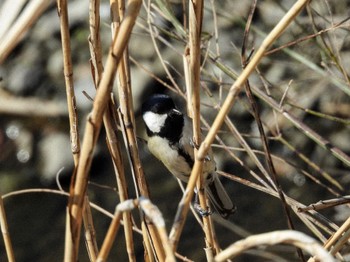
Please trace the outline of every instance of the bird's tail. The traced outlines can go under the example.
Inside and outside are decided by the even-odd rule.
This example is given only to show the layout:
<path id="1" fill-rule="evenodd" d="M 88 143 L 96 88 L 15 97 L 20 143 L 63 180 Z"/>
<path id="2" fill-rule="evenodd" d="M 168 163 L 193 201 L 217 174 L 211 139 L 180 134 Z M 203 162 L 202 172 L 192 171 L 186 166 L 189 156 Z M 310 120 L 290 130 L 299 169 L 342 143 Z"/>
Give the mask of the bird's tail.
<path id="1" fill-rule="evenodd" d="M 229 197 L 217 175 L 216 173 L 213 177 L 214 179 L 212 180 L 206 185 L 206 189 L 208 197 L 214 209 L 224 218 L 228 218 L 228 216 L 232 214 L 236 211 L 236 207 Z"/>

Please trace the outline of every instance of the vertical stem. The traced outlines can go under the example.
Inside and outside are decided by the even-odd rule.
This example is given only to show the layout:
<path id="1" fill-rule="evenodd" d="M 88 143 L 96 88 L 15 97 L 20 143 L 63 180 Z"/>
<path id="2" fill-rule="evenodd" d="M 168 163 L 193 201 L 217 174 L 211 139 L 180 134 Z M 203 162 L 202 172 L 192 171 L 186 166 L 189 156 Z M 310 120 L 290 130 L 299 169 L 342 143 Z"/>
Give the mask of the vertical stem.
<path id="1" fill-rule="evenodd" d="M 187 91 L 190 116 L 192 117 L 193 125 L 193 140 L 196 145 L 200 145 L 201 141 L 200 116 L 200 75 L 201 53 L 200 47 L 201 41 L 202 18 L 203 12 L 203 0 L 193 0 L 189 2 L 189 75 L 189 86 Z M 215 255 L 214 242 L 214 233 L 212 229 L 211 216 L 204 216 L 203 221 L 206 243 L 206 250 L 210 253 L 211 250 Z M 200 205 L 203 210 L 208 210 L 207 202 L 207 198 L 204 191 L 204 183 L 201 169 L 197 170 L 200 174 L 198 177 L 197 186 Z M 197 150 L 195 147 L 195 161 L 197 161 Z"/>
<path id="2" fill-rule="evenodd" d="M 309 1 L 310 0 L 298 0 L 273 29 L 264 40 L 262 44 L 247 66 L 238 77 L 235 83 L 231 87 L 222 107 L 218 113 L 206 137 L 199 148 L 189 181 L 186 188 L 185 194 L 179 204 L 178 219 L 179 223 L 174 223 L 170 235 L 170 240 L 174 247 L 176 247 L 184 225 L 184 220 L 187 215 L 189 208 L 189 203 L 193 196 L 193 189 L 199 176 L 199 173 L 202 167 L 203 161 L 209 150 L 214 140 L 217 133 L 221 127 L 227 115 L 234 103 L 236 97 L 239 92 L 241 87 L 259 63 L 264 56 L 265 52 L 270 46 L 282 33 Z"/>
<path id="3" fill-rule="evenodd" d="M 83 219 L 85 231 L 85 240 L 90 260 L 92 262 L 96 261 L 98 250 L 96 239 L 95 229 L 94 226 L 91 211 L 90 204 L 89 200 L 87 196 L 85 196 L 84 206 Z"/>
<path id="4" fill-rule="evenodd" d="M 107 138 L 107 143 L 113 163 L 114 169 L 115 171 L 120 201 L 122 202 L 128 199 L 127 185 L 125 177 L 123 161 L 122 160 L 120 146 L 117 136 L 117 122 L 116 118 L 117 114 L 114 109 L 114 104 L 109 100 L 108 109 L 104 112 L 103 121 L 105 127 Z M 100 23 L 99 8 L 100 0 L 91 0 L 90 3 L 90 51 L 92 59 L 91 58 L 93 69 L 94 77 L 96 88 L 98 85 L 103 73 L 101 44 L 100 40 L 99 27 Z M 124 212 L 123 215 L 124 227 L 124 231 L 129 261 L 135 261 L 135 256 L 133 242 L 132 224 L 130 212 Z M 114 25 L 114 20 L 118 20 L 117 26 L 120 26 L 119 16 L 114 15 L 118 9 L 115 5 L 111 3 L 112 22 Z M 112 26 L 113 31 L 117 29 Z M 125 6 L 122 11 L 125 12 Z"/>
<path id="5" fill-rule="evenodd" d="M 122 126 L 125 127 L 125 133 L 127 144 L 124 146 L 128 147 L 132 164 L 133 172 L 135 174 L 137 183 L 137 194 L 149 198 L 149 193 L 139 156 L 135 128 L 135 119 L 133 105 L 133 101 L 131 85 L 129 63 L 128 48 L 126 47 L 118 67 L 118 77 L 119 81 L 118 90 L 120 102 L 121 121 L 123 122 Z M 142 228 L 148 229 L 143 231 L 143 235 L 144 239 L 150 237 L 150 243 L 152 243 L 157 257 L 160 261 L 164 260 L 165 256 L 160 239 L 153 224 L 151 223 L 141 214 L 142 220 Z M 111 0 L 112 30 L 112 34 L 119 34 L 118 29 L 119 21 L 124 19 L 125 15 L 124 11 L 125 9 L 125 5 L 124 0 Z M 151 256 L 153 255 L 152 249 L 148 249 L 146 255 Z M 145 247 L 147 250 L 147 245 Z"/>
<path id="6" fill-rule="evenodd" d="M 91 61 L 93 68 L 95 86 L 98 86 L 102 76 L 103 71 L 102 58 L 102 51 L 100 37 L 100 0 L 90 0 L 89 7 L 89 23 L 90 27 L 89 44 L 91 57 Z"/>
<path id="7" fill-rule="evenodd" d="M 9 262 L 14 262 L 15 260 L 14 254 L 10 237 L 10 234 L 9 234 L 7 221 L 4 207 L 3 202 L 2 196 L 0 194 L 0 227 L 4 240 L 7 257 Z"/>
<path id="8" fill-rule="evenodd" d="M 111 249 L 112 245 L 113 244 L 120 225 L 120 223 L 122 216 L 122 212 L 118 211 L 116 211 L 109 227 L 108 231 L 106 235 L 99 254 L 97 260 L 97 262 L 102 262 L 106 261 Z"/>
<path id="9" fill-rule="evenodd" d="M 70 43 L 69 26 L 68 15 L 67 0 L 57 0 L 58 13 L 60 18 L 61 34 L 61 38 L 63 55 L 64 69 L 64 74 L 66 89 L 67 101 L 69 116 L 70 132 L 71 148 L 73 155 L 75 165 L 76 167 L 79 159 L 80 149 L 80 145 L 78 127 L 78 121 L 76 109 L 76 105 L 74 88 L 73 79 L 73 69 L 72 64 Z"/>
<path id="10" fill-rule="evenodd" d="M 118 142 L 117 133 L 118 129 L 117 126 L 116 113 L 114 109 L 114 105 L 110 102 L 104 116 L 104 123 L 107 136 L 107 142 L 112 159 L 114 168 L 115 170 L 118 189 L 120 202 L 127 200 L 129 198 L 127 188 L 127 186 L 124 169 L 124 165 L 122 159 L 119 141 Z M 132 221 L 130 212 L 124 212 L 123 215 L 124 227 L 124 231 L 129 261 L 135 261 L 135 256 L 133 242 Z"/>
<path id="11" fill-rule="evenodd" d="M 65 237 L 68 239 L 72 239 L 72 244 L 67 244 L 66 247 L 65 254 L 73 254 L 70 256 L 67 255 L 70 261 L 77 259 L 78 255 L 82 217 L 82 211 L 85 193 L 87 189 L 88 175 L 91 165 L 93 153 L 99 134 L 101 126 L 103 114 L 105 110 L 109 100 L 117 66 L 121 60 L 123 51 L 126 46 L 140 9 L 141 4 L 141 0 L 130 0 L 128 3 L 127 13 L 120 28 L 120 33 L 114 38 L 113 43 L 109 52 L 104 73 L 98 87 L 93 106 L 93 108 L 87 120 L 80 158 L 78 165 L 75 171 L 75 176 L 72 180 L 70 192 L 69 206 L 70 222 L 71 233 L 65 231 L 70 235 Z"/>

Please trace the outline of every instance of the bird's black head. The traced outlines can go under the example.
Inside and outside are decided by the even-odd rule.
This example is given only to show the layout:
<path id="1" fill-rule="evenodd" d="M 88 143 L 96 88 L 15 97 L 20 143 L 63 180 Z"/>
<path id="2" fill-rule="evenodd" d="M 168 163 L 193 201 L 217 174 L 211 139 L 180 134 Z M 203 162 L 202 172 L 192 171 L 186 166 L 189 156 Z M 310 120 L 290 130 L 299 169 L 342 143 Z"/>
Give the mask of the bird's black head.
<path id="1" fill-rule="evenodd" d="M 143 103 L 142 107 L 142 111 L 143 115 L 144 113 L 149 111 L 158 114 L 164 114 L 168 113 L 171 109 L 175 109 L 176 107 L 171 97 L 168 96 L 163 94 L 155 94 L 149 98 Z"/>
<path id="2" fill-rule="evenodd" d="M 162 94 L 157 94 L 150 97 L 142 106 L 142 111 L 143 119 L 145 123 L 147 131 L 148 136 L 152 136 L 157 135 L 164 138 L 168 139 L 172 143 L 177 143 L 180 139 L 182 134 L 182 130 L 184 125 L 184 117 L 182 113 L 177 109 L 173 101 L 169 96 Z"/>

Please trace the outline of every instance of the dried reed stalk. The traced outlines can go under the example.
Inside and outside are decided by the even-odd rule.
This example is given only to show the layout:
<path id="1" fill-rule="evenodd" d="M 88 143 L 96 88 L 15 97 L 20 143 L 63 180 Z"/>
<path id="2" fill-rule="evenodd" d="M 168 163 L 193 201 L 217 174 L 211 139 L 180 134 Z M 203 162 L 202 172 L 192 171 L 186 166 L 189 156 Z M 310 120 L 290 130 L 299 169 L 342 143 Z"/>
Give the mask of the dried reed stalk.
<path id="1" fill-rule="evenodd" d="M 0 11 L 0 22 L 1 26 L 0 31 L 0 42 L 3 40 L 5 35 L 20 13 L 27 1 L 25 0 L 19 0 L 14 3 L 13 1 L 9 0 L 5 0 L 1 2 Z"/>
<path id="2" fill-rule="evenodd" d="M 71 148 L 73 156 L 75 168 L 77 168 L 80 155 L 80 143 L 78 127 L 78 119 L 76 109 L 76 104 L 73 77 L 73 69 L 72 65 L 70 41 L 69 25 L 67 1 L 65 0 L 58 0 L 57 5 L 58 15 L 60 19 L 60 27 L 64 67 L 64 74 L 66 89 L 67 103 L 69 116 L 70 136 Z M 87 229 L 86 236 L 90 238 L 94 238 L 94 230 L 93 228 L 91 212 L 89 212 L 89 207 L 88 198 L 85 198 L 85 206 L 87 209 L 83 208 L 83 221 L 86 222 L 85 227 Z M 95 238 L 87 241 L 87 247 L 91 258 L 96 257 L 97 247 Z M 74 241 L 71 237 L 71 232 L 69 232 L 70 227 L 67 226 L 66 243 L 67 246 Z M 73 254 L 65 253 L 65 261 L 70 260 L 74 258 Z M 71 221 L 70 215 L 67 211 L 67 221 Z"/>
<path id="3" fill-rule="evenodd" d="M 120 116 L 123 128 L 123 134 L 125 137 L 126 145 L 131 161 L 133 172 L 137 186 L 136 190 L 139 196 L 149 197 L 149 193 L 142 166 L 139 155 L 135 129 L 135 121 L 132 100 L 132 95 L 130 81 L 129 64 L 127 60 L 128 56 L 127 52 L 126 52 L 118 68 L 119 83 L 118 88 L 120 108 Z M 156 256 L 159 260 L 163 261 L 164 257 L 164 252 L 162 248 L 161 240 L 159 237 L 153 224 L 141 213 L 142 225 L 146 230 L 143 230 L 143 236 L 144 240 L 150 237 L 149 242 L 154 248 L 149 248 L 148 244 L 144 246 L 147 249 L 146 256 L 153 256 L 153 250 L 155 250 Z"/>
<path id="4" fill-rule="evenodd" d="M 266 166 L 268 167 L 269 173 L 273 181 L 273 185 L 277 191 L 281 202 L 284 213 L 286 217 L 289 229 L 293 230 L 295 229 L 293 221 L 290 213 L 290 209 L 286 202 L 285 198 L 285 194 L 279 181 L 273 161 L 271 156 L 270 149 L 261 119 L 260 118 L 259 109 L 257 104 L 253 96 L 252 91 L 250 85 L 249 79 L 247 79 L 245 83 L 245 91 L 250 103 L 254 118 L 257 124 L 263 148 L 265 158 Z M 247 40 L 249 35 L 252 21 L 256 6 L 257 1 L 255 0 L 252 4 L 251 11 L 249 15 L 244 34 L 244 38 L 243 42 L 241 55 L 242 67 L 244 68 L 249 61 L 247 60 L 246 53 Z M 302 261 L 305 260 L 301 249 L 297 248 L 297 252 Z"/>
<path id="5" fill-rule="evenodd" d="M 122 213 L 128 213 L 136 207 L 139 207 L 144 213 L 147 218 L 155 225 L 157 232 L 162 240 L 164 250 L 166 257 L 159 261 L 165 261 L 174 262 L 175 260 L 174 254 L 171 247 L 167 237 L 166 229 L 164 220 L 161 213 L 157 207 L 151 203 L 150 199 L 143 197 L 138 198 L 140 199 L 134 200 L 130 199 L 123 202 L 117 205 L 114 216 L 104 240 L 101 250 L 98 257 L 97 261 L 100 262 L 106 261 L 119 228 L 121 220 Z"/>
<path id="6" fill-rule="evenodd" d="M 87 188 L 88 175 L 91 165 L 93 152 L 100 131 L 103 115 L 107 105 L 112 87 L 117 67 L 122 57 L 122 54 L 129 38 L 141 5 L 141 1 L 136 0 L 129 1 L 125 17 L 122 22 L 120 27 L 119 34 L 113 39 L 113 43 L 110 49 L 106 63 L 105 70 L 99 85 L 93 105 L 93 108 L 87 120 L 80 158 L 78 165 L 75 171 L 75 175 L 72 180 L 70 193 L 69 208 L 70 220 L 66 227 L 72 229 L 69 231 L 65 231 L 70 235 L 65 239 L 72 239 L 72 243 L 68 242 L 65 248 L 65 258 L 75 261 L 78 256 L 79 245 L 82 216 L 82 209 L 85 195 Z"/>
<path id="7" fill-rule="evenodd" d="M 89 5 L 89 27 L 90 31 L 89 40 L 89 46 L 93 71 L 93 76 L 96 88 L 98 86 L 102 77 L 103 70 L 102 57 L 102 50 L 100 38 L 100 0 L 90 0 Z"/>
<path id="8" fill-rule="evenodd" d="M 119 79 L 118 89 L 120 108 L 120 120 L 126 147 L 129 155 L 131 167 L 137 183 L 136 191 L 138 196 L 142 196 L 149 197 L 149 194 L 141 163 L 138 151 L 135 128 L 135 118 L 134 114 L 130 74 L 128 48 L 124 50 L 123 56 L 118 66 L 118 81 Z M 153 249 L 155 252 L 155 256 L 162 261 L 164 258 L 164 253 L 161 242 L 155 228 L 141 213 L 142 224 L 141 224 L 146 251 L 145 253 L 145 257 L 149 256 L 153 259 Z M 124 11 L 125 9 L 125 5 L 124 0 L 111 0 L 112 18 L 112 34 L 119 34 L 119 24 L 125 15 Z"/>
<path id="9" fill-rule="evenodd" d="M 84 207 L 83 214 L 83 218 L 85 233 L 85 240 L 90 260 L 92 262 L 96 261 L 98 250 L 96 238 L 96 233 L 95 228 L 93 222 L 91 210 L 90 203 L 88 196 L 85 196 Z"/>
<path id="10" fill-rule="evenodd" d="M 184 68 L 188 68 L 188 81 L 186 81 L 187 95 L 187 107 L 188 115 L 192 118 L 193 128 L 193 139 L 194 144 L 199 146 L 201 144 L 200 99 L 200 80 L 201 58 L 201 50 L 200 50 L 202 26 L 203 14 L 203 6 L 204 4 L 202 0 L 196 0 L 192 1 L 189 1 L 189 40 L 188 51 L 186 48 L 185 52 L 189 54 L 186 60 L 188 65 Z M 214 241 L 215 237 L 212 225 L 211 216 L 203 216 L 203 229 L 205 234 L 206 252 L 207 258 L 211 257 L 217 253 Z M 204 186 L 205 181 L 203 179 L 202 175 L 199 175 L 197 183 L 197 192 L 201 209 L 205 212 L 209 212 L 207 203 L 208 203 L 207 197 L 205 193 Z M 198 161 L 197 156 L 197 148 L 194 148 L 195 157 L 195 161 Z M 176 250 L 177 246 L 176 242 L 173 243 L 173 250 Z M 197 171 L 202 174 L 202 169 Z"/>
<path id="11" fill-rule="evenodd" d="M 107 143 L 114 167 L 118 189 L 120 202 L 125 201 L 128 197 L 127 187 L 119 142 L 117 138 L 117 115 L 114 109 L 114 104 L 110 100 L 108 106 L 108 107 L 103 116 L 103 121 L 107 136 Z M 91 58 L 95 83 L 96 87 L 97 87 L 102 77 L 103 68 L 102 61 L 102 54 L 100 36 L 99 32 L 100 26 L 99 10 L 100 0 L 91 0 L 90 3 L 90 39 L 89 37 Z M 123 213 L 124 228 L 128 257 L 129 255 L 129 261 L 135 261 L 135 257 L 133 240 L 132 227 L 131 214 L 127 212 Z M 113 24 L 114 18 L 113 14 L 115 11 L 115 6 L 111 4 L 112 22 Z"/>
<path id="12" fill-rule="evenodd" d="M 15 258 L 14 254 L 11 240 L 7 222 L 5 210 L 2 197 L 0 194 L 0 227 L 4 241 L 5 247 L 6 252 L 7 256 L 9 262 L 15 262 Z"/>
<path id="13" fill-rule="evenodd" d="M 345 244 L 349 241 L 350 237 L 350 218 L 348 218 L 334 234 L 328 239 L 324 245 L 325 248 L 330 251 L 331 254 L 335 255 L 340 249 L 344 247 Z"/>
<path id="14" fill-rule="evenodd" d="M 7 32 L 1 32 L 1 36 L 6 34 L 6 38 L 5 36 L 0 37 L 0 64 L 2 64 L 7 57 L 16 46 L 22 39 L 24 35 L 38 18 L 46 9 L 53 1 L 51 0 L 32 0 L 24 9 L 20 15 L 16 20 L 16 21 Z M 0 17 L 7 20 L 8 19 L 7 15 Z M 17 5 L 17 3 L 13 3 L 11 0 L 11 9 L 13 5 Z M 18 8 L 19 12 L 21 8 Z"/>
<path id="15" fill-rule="evenodd" d="M 108 107 L 108 112 L 106 111 L 104 118 L 104 123 L 107 135 L 107 142 L 110 154 L 112 159 L 116 177 L 120 202 L 127 200 L 129 198 L 128 193 L 127 186 L 124 169 L 124 165 L 122 159 L 121 153 L 120 144 L 117 138 L 117 134 L 118 130 L 117 125 L 116 115 L 114 107 L 116 105 L 110 103 Z M 134 243 L 132 229 L 132 220 L 131 213 L 127 212 L 123 213 L 124 230 L 127 252 L 129 257 L 129 261 L 135 261 Z M 113 119 L 109 118 L 113 117 Z"/>
<path id="16" fill-rule="evenodd" d="M 80 149 L 80 144 L 78 126 L 78 119 L 76 109 L 76 104 L 74 88 L 73 77 L 73 71 L 71 53 L 69 27 L 68 15 L 67 0 L 58 0 L 57 3 L 58 14 L 60 19 L 62 50 L 63 52 L 64 74 L 66 89 L 67 103 L 69 115 L 70 136 L 71 148 L 73 155 L 74 163 L 76 168 L 78 164 Z"/>
<path id="17" fill-rule="evenodd" d="M 279 103 L 256 87 L 253 86 L 252 89 L 253 93 L 270 106 L 275 110 L 280 113 L 288 120 L 297 128 L 303 133 L 324 149 L 327 150 L 339 160 L 346 165 L 350 167 L 350 157 L 337 147 L 335 146 L 328 140 L 317 133 L 308 126 L 303 123 L 294 115 L 287 110 L 284 106 L 280 106 Z M 341 185 L 337 184 L 336 186 L 338 187 Z M 335 182 L 330 182 L 333 183 Z"/>
<path id="18" fill-rule="evenodd" d="M 20 116 L 43 117 L 65 117 L 68 115 L 68 111 L 64 104 L 55 101 L 39 99 L 35 97 L 17 97 L 2 89 L 0 89 L 0 114 L 6 114 L 14 116 Z"/>
<path id="19" fill-rule="evenodd" d="M 122 216 L 123 213 L 117 209 L 114 215 L 106 235 L 100 251 L 98 255 L 97 262 L 101 262 L 106 261 L 110 252 L 113 243 L 119 228 Z"/>
<path id="20" fill-rule="evenodd" d="M 317 241 L 303 233 L 297 231 L 289 230 L 284 230 L 280 231 L 277 231 L 255 235 L 246 238 L 242 240 L 236 242 L 221 252 L 215 257 L 215 261 L 219 262 L 224 261 L 228 259 L 233 258 L 240 254 L 244 251 L 251 248 L 259 246 L 274 245 L 281 243 L 293 245 L 306 251 L 312 255 L 316 257 L 317 261 L 330 262 L 336 261 Z"/>
<path id="21" fill-rule="evenodd" d="M 236 97 L 239 92 L 241 87 L 245 82 L 263 57 L 266 51 L 271 45 L 282 33 L 309 1 L 307 0 L 299 0 L 294 4 L 264 40 L 260 47 L 252 58 L 250 62 L 238 77 L 235 83 L 231 87 L 228 95 L 213 123 L 206 137 L 199 148 L 197 156 L 198 161 L 195 162 L 190 179 L 187 185 L 186 191 L 182 199 L 179 204 L 178 211 L 180 219 L 173 224 L 170 236 L 171 243 L 177 243 L 181 234 L 184 224 L 184 219 L 187 215 L 189 208 L 189 203 L 193 196 L 193 190 L 201 170 L 203 161 L 209 150 L 214 140 L 216 135 L 225 119 L 226 116 L 232 107 Z"/>

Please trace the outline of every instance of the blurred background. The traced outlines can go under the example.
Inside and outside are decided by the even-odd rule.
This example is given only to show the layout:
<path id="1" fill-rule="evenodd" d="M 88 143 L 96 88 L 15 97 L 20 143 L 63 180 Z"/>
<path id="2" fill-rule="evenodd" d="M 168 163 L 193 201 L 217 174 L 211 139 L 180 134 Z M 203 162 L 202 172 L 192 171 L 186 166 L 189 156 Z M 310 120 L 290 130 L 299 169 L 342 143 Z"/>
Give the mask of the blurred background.
<path id="1" fill-rule="evenodd" d="M 344 0 L 332 1 L 313 1 L 297 18 L 271 49 L 291 43 L 293 44 L 266 56 L 249 80 L 253 89 L 262 91 L 266 99 L 253 91 L 269 143 L 279 181 L 286 195 L 305 205 L 347 194 L 349 185 L 349 153 L 350 93 L 349 76 L 350 60 L 349 13 L 350 3 Z M 0 192 L 3 197 L 10 232 L 17 261 L 63 261 L 66 195 L 57 192 L 19 191 L 30 189 L 45 189 L 58 190 L 58 183 L 67 192 L 74 165 L 70 146 L 69 127 L 59 23 L 55 2 L 53 0 L 6 57 L 2 57 L 0 67 Z M 140 117 L 140 105 L 151 93 L 166 93 L 172 96 L 179 107 L 185 110 L 185 100 L 165 85 L 175 88 L 174 81 L 183 92 L 185 84 L 182 58 L 186 45 L 186 39 L 165 15 L 156 1 L 151 3 L 149 13 L 145 2 L 133 32 L 129 47 L 134 103 L 140 151 L 152 200 L 162 210 L 169 230 L 182 194 L 177 182 L 160 163 L 149 154 L 144 142 L 144 127 Z M 204 118 L 210 125 L 215 118 L 218 106 L 224 99 L 236 76 L 242 71 L 241 54 L 245 26 L 252 1 L 222 0 L 205 2 L 202 42 L 203 57 L 201 111 Z M 236 180 L 240 177 L 258 184 L 250 172 L 260 172 L 256 165 L 225 125 L 219 136 L 226 145 L 225 149 L 217 140 L 213 146 L 218 169 L 234 175 L 235 181 L 223 177 L 223 182 L 238 208 L 236 214 L 229 219 L 230 224 L 215 220 L 217 235 L 222 248 L 248 235 L 289 228 L 279 199 Z M 92 104 L 88 97 L 94 97 L 95 91 L 89 62 L 90 56 L 88 41 L 89 31 L 88 20 L 89 2 L 81 0 L 73 0 L 68 3 L 75 91 L 77 103 L 80 136 L 83 136 L 86 119 Z M 105 133 L 102 129 L 92 166 L 88 191 L 91 202 L 112 213 L 119 202 L 112 163 L 105 142 Z M 292 5 L 293 1 L 280 1 L 258 0 L 246 48 L 246 56 L 257 50 L 266 35 Z M 260 161 L 265 164 L 258 130 L 248 98 L 243 89 L 228 116 L 238 131 L 256 152 Z M 191 213 L 185 225 L 178 252 L 190 260 L 205 261 L 203 232 Z M 270 248 L 251 250 L 234 261 L 298 261 L 295 250 L 284 245 Z M 101 38 L 104 55 L 108 52 L 111 41 L 109 1 L 101 1 Z M 349 207 L 344 205 L 319 211 L 323 215 L 339 226 L 350 215 Z M 296 125 L 277 112 L 282 108 L 327 141 L 324 148 Z M 100 247 L 111 219 L 93 209 L 97 238 Z M 119 232 L 117 240 L 109 260 L 127 261 L 123 233 Z M 170 1 L 169 8 L 182 26 L 187 27 L 187 18 L 183 15 L 187 8 L 182 1 Z M 6 16 L 16 7 L 0 1 L 0 25 L 6 20 Z M 124 157 L 130 197 L 136 197 L 126 153 Z M 135 233 L 135 248 L 138 262 L 143 260 L 142 237 Z M 311 231 L 292 213 L 296 229 L 312 235 Z M 4 243 L 0 240 L 0 261 L 6 261 Z M 329 150 L 333 146 L 344 154 L 344 159 L 336 156 Z M 89 261 L 82 242 L 80 261 Z M 1 31 L 0 50 L 9 34 Z M 268 97 L 277 102 L 277 109 L 268 103 Z M 22 11 L 33 1 L 23 1 Z M 203 124 L 204 135 L 208 128 Z M 230 155 L 228 151 L 235 155 L 236 160 Z"/>

